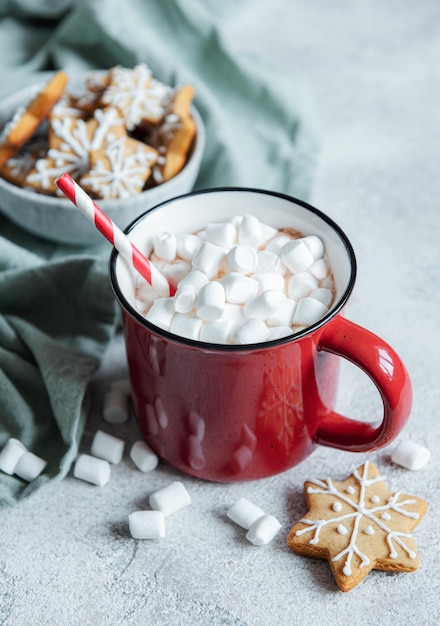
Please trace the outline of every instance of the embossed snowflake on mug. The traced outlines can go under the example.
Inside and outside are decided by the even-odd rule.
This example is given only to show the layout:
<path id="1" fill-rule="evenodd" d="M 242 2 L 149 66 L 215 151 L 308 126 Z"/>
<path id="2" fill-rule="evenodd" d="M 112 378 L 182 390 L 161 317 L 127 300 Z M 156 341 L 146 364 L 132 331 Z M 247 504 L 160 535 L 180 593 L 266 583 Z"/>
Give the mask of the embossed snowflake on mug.
<path id="1" fill-rule="evenodd" d="M 374 463 L 367 462 L 344 481 L 338 482 L 329 478 L 305 483 L 305 495 L 309 509 L 306 515 L 291 530 L 288 537 L 289 548 L 300 554 L 327 559 L 339 587 L 344 591 L 349 591 L 355 586 L 373 569 L 397 572 L 409 572 L 418 569 L 419 559 L 411 533 L 427 510 L 427 504 L 423 499 L 388 490 Z"/>

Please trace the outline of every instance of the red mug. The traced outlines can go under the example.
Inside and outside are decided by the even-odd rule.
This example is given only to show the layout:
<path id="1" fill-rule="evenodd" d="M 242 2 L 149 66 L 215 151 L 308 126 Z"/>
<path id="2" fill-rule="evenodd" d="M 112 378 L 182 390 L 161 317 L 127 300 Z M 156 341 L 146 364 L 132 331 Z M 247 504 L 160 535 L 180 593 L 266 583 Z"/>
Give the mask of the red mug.
<path id="1" fill-rule="evenodd" d="M 251 214 L 277 228 L 292 227 L 306 235 L 315 234 L 323 240 L 334 278 L 336 294 L 333 306 L 325 316 L 313 325 L 286 338 L 250 345 L 218 345 L 179 337 L 150 324 L 137 310 L 134 303 L 134 271 L 115 250 L 110 259 L 110 279 L 114 294 L 121 307 L 126 348 L 135 412 L 141 432 L 150 446 L 168 463 L 186 473 L 212 481 L 239 481 L 263 478 L 282 472 L 298 464 L 319 444 L 355 452 L 371 451 L 389 444 L 405 426 L 412 404 L 411 382 L 402 361 L 388 344 L 367 330 L 345 319 L 342 313 L 355 284 L 356 262 L 352 246 L 344 233 L 329 217 L 303 201 L 277 193 L 243 188 L 207 189 L 172 199 L 149 210 L 132 223 L 125 232 L 140 249 L 149 255 L 154 234 L 164 230 L 192 233 L 201 230 L 208 222 L 227 221 L 236 215 Z M 341 415 L 334 410 L 338 380 L 339 356 L 347 359 L 362 369 L 375 383 L 383 402 L 383 416 L 377 423 L 360 422 Z"/>

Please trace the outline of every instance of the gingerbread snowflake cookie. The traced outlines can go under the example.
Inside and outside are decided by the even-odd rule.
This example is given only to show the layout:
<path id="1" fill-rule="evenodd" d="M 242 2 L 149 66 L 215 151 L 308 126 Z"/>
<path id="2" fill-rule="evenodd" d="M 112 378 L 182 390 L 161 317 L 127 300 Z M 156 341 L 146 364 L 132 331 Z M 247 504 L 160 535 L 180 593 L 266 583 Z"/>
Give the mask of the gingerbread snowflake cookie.
<path id="1" fill-rule="evenodd" d="M 306 482 L 304 490 L 309 512 L 291 529 L 287 539 L 289 547 L 298 554 L 327 559 L 337 583 L 342 591 L 350 591 L 373 569 L 396 572 L 413 572 L 419 567 L 419 559 L 411 532 L 418 524 L 426 512 L 428 503 L 419 497 L 390 492 L 374 463 L 366 462 L 344 481 L 334 481 L 330 478 Z"/>
<path id="2" fill-rule="evenodd" d="M 111 142 L 104 148 L 90 152 L 90 170 L 80 180 L 81 185 L 93 196 L 106 199 L 125 198 L 132 196 L 142 191 L 144 185 L 150 174 L 151 169 L 157 158 L 157 151 L 145 144 L 128 137 L 122 137 Z"/>
<path id="3" fill-rule="evenodd" d="M 66 172 L 83 185 L 93 197 L 99 199 L 126 198 L 167 181 L 178 174 L 187 162 L 196 132 L 196 126 L 191 114 L 191 104 L 194 94 L 192 86 L 173 88 L 154 78 L 150 69 L 144 62 L 132 68 L 114 67 L 103 73 L 93 72 L 78 84 L 67 82 L 67 76 L 60 71 L 34 97 L 28 107 L 19 110 L 0 132 L 0 175 L 11 183 L 43 194 L 61 195 L 55 180 Z M 43 151 L 33 149 L 36 141 L 46 147 Z"/>

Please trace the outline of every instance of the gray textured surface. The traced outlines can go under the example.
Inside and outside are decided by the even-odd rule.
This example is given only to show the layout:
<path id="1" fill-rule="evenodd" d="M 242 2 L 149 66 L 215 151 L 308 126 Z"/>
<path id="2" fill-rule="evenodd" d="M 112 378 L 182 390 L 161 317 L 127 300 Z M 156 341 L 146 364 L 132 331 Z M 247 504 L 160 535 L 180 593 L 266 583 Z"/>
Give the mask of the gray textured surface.
<path id="1" fill-rule="evenodd" d="M 388 459 L 393 446 L 367 457 L 320 448 L 305 463 L 278 477 L 246 484 L 220 485 L 186 478 L 165 464 L 148 476 L 136 471 L 127 457 L 113 470 L 111 482 L 100 490 L 70 477 L 45 489 L 14 509 L 1 513 L 0 560 L 0 624 L 24 626 L 48 624 L 227 625 L 240 626 L 330 624 L 437 624 L 440 620 L 439 538 L 437 517 L 440 504 L 439 473 L 439 306 L 440 177 L 439 173 L 440 99 L 440 6 L 437 0 L 404 0 L 345 2 L 275 0 L 271 3 L 257 2 L 252 16 L 231 17 L 231 40 L 237 48 L 262 51 L 306 76 L 318 98 L 322 117 L 324 146 L 312 202 L 336 220 L 350 236 L 357 254 L 359 273 L 348 316 L 385 338 L 405 360 L 415 386 L 412 417 L 400 439 L 410 438 L 431 448 L 433 456 L 427 468 L 415 473 L 394 467 Z M 350 594 L 339 593 L 325 562 L 293 555 L 286 546 L 286 533 L 305 511 L 301 485 L 308 478 L 331 476 L 342 480 L 366 458 L 372 458 L 392 487 L 427 498 L 431 507 L 414 534 L 422 564 L 415 574 L 391 575 L 374 571 Z M 183 479 L 193 498 L 193 505 L 168 519 L 167 537 L 159 542 L 135 542 L 128 535 L 127 515 L 146 504 L 149 493 L 175 479 Z M 284 528 L 270 545 L 258 548 L 246 543 L 243 531 L 225 518 L 226 508 L 243 495 L 280 519 Z M 370 383 L 350 365 L 343 369 L 340 409 L 353 416 L 367 417 L 380 406 Z M 88 452 L 93 433 L 101 426 L 100 402 L 107 380 L 126 372 L 121 340 L 110 347 L 105 366 L 94 383 L 94 406 L 82 446 Z M 139 436 L 133 419 L 128 425 L 106 429 L 126 439 L 128 446 Z"/>

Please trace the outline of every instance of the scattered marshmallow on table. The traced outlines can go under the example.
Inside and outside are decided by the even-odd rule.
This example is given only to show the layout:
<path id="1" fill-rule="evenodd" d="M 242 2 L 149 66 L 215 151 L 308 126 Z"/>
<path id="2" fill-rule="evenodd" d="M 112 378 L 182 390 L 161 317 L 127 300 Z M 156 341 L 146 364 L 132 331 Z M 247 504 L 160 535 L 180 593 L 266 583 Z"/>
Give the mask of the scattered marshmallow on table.
<path id="1" fill-rule="evenodd" d="M 16 438 L 10 438 L 0 452 L 0 470 L 6 474 L 13 475 L 16 467 L 20 459 L 27 451 L 26 447 Z"/>
<path id="2" fill-rule="evenodd" d="M 255 521 L 249 529 L 246 535 L 246 539 L 254 545 L 258 546 L 265 545 L 273 539 L 281 528 L 280 522 L 273 515 L 265 515 Z"/>
<path id="3" fill-rule="evenodd" d="M 91 454 L 94 456 L 107 461 L 113 464 L 118 464 L 121 460 L 123 455 L 125 444 L 123 440 L 100 430 L 97 430 L 93 439 L 91 447 Z"/>
<path id="4" fill-rule="evenodd" d="M 17 476 L 28 482 L 32 481 L 38 477 L 46 467 L 47 463 L 45 460 L 29 451 L 25 451 L 16 464 L 14 472 Z"/>
<path id="5" fill-rule="evenodd" d="M 391 457 L 391 461 L 407 469 L 414 470 L 419 470 L 426 466 L 430 459 L 431 455 L 430 450 L 425 447 L 410 440 L 405 440 L 398 444 Z"/>
<path id="6" fill-rule="evenodd" d="M 134 443 L 131 449 L 130 453 L 130 457 L 133 462 L 140 471 L 145 472 L 149 472 L 153 470 L 157 467 L 158 463 L 158 458 L 154 451 L 143 441 L 139 440 Z"/>
<path id="7" fill-rule="evenodd" d="M 108 461 L 85 454 L 80 454 L 76 459 L 73 472 L 74 477 L 98 486 L 103 486 L 109 482 L 111 471 Z"/>
<path id="8" fill-rule="evenodd" d="M 246 498 L 242 497 L 231 506 L 226 513 L 228 518 L 243 528 L 247 530 L 261 517 L 264 516 L 264 512 L 261 508 L 254 504 Z"/>
<path id="9" fill-rule="evenodd" d="M 246 539 L 254 545 L 258 546 L 267 544 L 273 539 L 281 528 L 280 522 L 272 515 L 265 514 L 263 510 L 251 502 L 246 498 L 240 498 L 228 509 L 227 514 L 228 518 L 247 530 Z"/>
<path id="10" fill-rule="evenodd" d="M 163 488 L 151 494 L 149 498 L 149 504 L 153 510 L 162 511 L 165 517 L 166 517 L 174 513 L 191 504 L 191 498 L 183 483 L 179 481 L 174 481 L 174 482 Z"/>
<path id="11" fill-rule="evenodd" d="M 128 519 L 130 532 L 133 538 L 138 539 L 159 539 L 165 537 L 166 533 L 165 516 L 161 511 L 137 511 L 130 514 Z"/>

